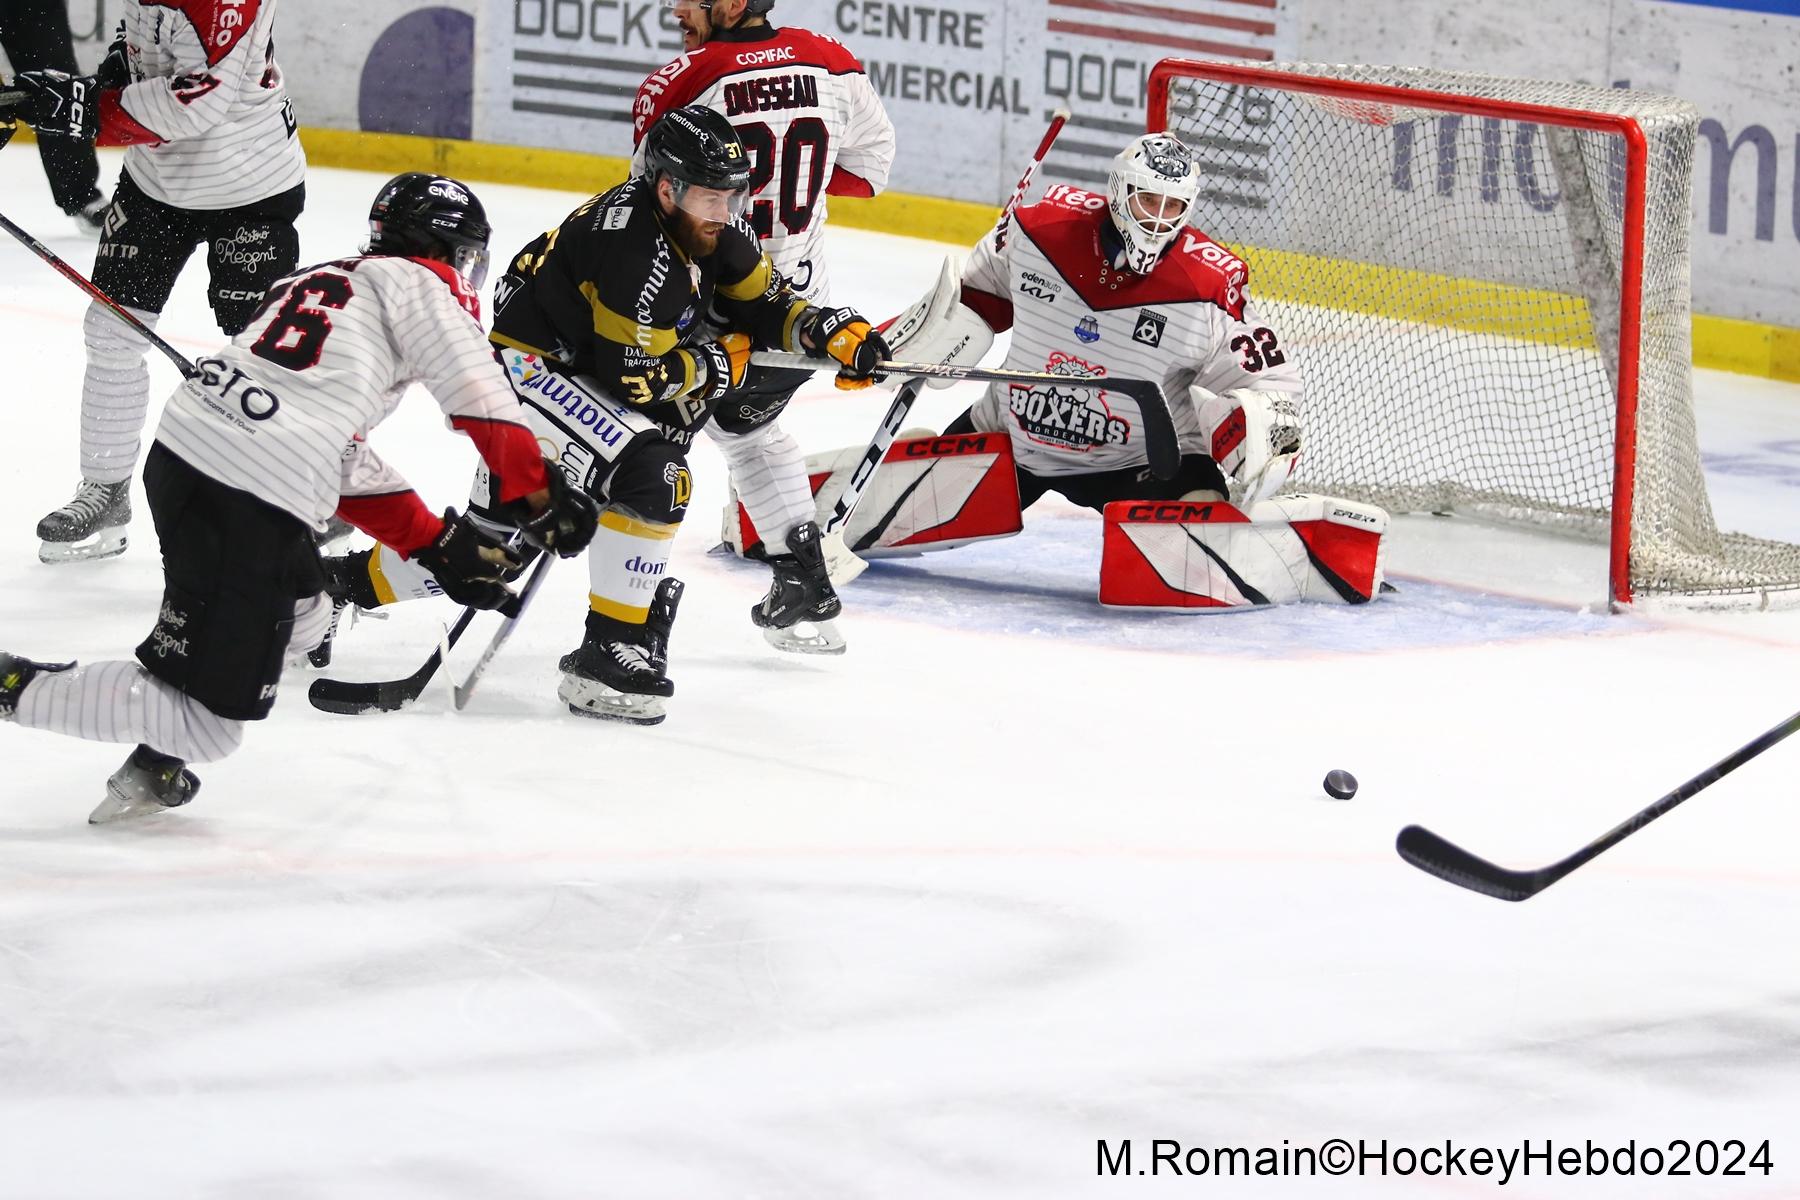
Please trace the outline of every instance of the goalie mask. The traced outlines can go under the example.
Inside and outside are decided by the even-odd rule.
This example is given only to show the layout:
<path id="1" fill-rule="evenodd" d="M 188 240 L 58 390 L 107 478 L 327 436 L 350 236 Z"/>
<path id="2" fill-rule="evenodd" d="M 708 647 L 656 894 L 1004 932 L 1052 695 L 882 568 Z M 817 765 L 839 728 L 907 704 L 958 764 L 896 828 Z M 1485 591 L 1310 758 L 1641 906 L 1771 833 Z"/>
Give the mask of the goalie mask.
<path id="1" fill-rule="evenodd" d="M 1122 242 L 1124 270 L 1143 275 L 1151 271 L 1187 221 L 1199 189 L 1198 168 L 1190 150 L 1177 137 L 1163 132 L 1135 138 L 1114 160 L 1108 179 L 1109 213 Z"/>
<path id="2" fill-rule="evenodd" d="M 464 184 L 446 177 L 420 172 L 410 172 L 395 177 L 382 188 L 370 210 L 368 253 L 439 257 L 450 263 L 472 289 L 479 290 L 487 274 L 490 227 L 482 204 Z"/>

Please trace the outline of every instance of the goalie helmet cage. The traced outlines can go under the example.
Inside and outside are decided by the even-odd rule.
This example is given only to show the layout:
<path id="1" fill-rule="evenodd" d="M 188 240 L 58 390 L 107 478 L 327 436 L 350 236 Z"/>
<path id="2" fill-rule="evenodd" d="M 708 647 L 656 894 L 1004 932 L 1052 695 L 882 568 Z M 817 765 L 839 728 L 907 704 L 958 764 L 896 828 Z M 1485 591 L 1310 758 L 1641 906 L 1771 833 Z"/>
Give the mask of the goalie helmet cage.
<path id="1" fill-rule="evenodd" d="M 1800 547 L 1717 530 L 1701 471 L 1692 399 L 1689 231 L 1691 176 L 1699 112 L 1684 100 L 1643 92 L 1416 68 L 1288 63 L 1260 66 L 1166 59 L 1150 75 L 1148 128 L 1174 131 L 1195 149 L 1203 170 L 1197 225 L 1250 262 L 1252 296 L 1307 378 L 1307 442 L 1293 485 L 1379 504 L 1393 512 L 1455 512 L 1542 525 L 1610 542 L 1609 597 L 1614 606 L 1662 601 L 1678 607 L 1768 608 L 1800 605 Z"/>

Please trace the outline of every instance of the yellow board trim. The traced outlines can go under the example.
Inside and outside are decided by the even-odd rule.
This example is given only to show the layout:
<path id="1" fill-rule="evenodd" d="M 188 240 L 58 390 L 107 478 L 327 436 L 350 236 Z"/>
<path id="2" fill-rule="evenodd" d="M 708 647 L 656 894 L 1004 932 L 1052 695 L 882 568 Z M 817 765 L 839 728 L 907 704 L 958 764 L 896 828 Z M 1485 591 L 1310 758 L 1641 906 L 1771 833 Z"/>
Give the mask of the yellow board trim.
<path id="1" fill-rule="evenodd" d="M 666 540 L 674 538 L 679 528 L 679 524 L 668 524 L 647 522 L 614 509 L 607 509 L 600 514 L 599 523 L 602 528 L 653 540 Z"/>
<path id="2" fill-rule="evenodd" d="M 394 172 L 428 170 L 470 181 L 486 181 L 594 193 L 614 186 L 629 177 L 628 159 L 566 151 L 403 135 L 304 127 L 299 134 L 310 161 L 316 165 Z M 991 229 L 999 211 L 994 206 L 902 193 L 888 193 L 872 198 L 831 197 L 831 224 L 944 242 L 966 250 Z M 1800 382 L 1800 329 L 1740 319 L 1699 314 L 1693 317 L 1693 353 L 1696 366 Z M 1252 294 L 1269 292 L 1271 281 L 1264 280 L 1253 260 Z M 1367 283 L 1378 282 L 1380 276 L 1363 276 Z M 28 130 L 21 126 L 19 138 L 28 138 Z"/>
<path id="3" fill-rule="evenodd" d="M 596 613 L 629 624 L 643 624 L 647 623 L 648 607 L 639 607 L 622 604 L 594 594 L 590 593 L 590 609 Z"/>

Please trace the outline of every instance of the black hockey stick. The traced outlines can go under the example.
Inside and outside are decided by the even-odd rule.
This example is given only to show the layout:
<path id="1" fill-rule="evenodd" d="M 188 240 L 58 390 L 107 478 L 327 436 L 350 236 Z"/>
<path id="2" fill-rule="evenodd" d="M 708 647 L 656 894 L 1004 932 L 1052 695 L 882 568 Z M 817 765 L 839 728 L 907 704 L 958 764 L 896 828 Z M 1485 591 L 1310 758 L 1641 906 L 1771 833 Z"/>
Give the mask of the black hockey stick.
<path id="1" fill-rule="evenodd" d="M 6 113 L 30 100 L 30 94 L 24 91 L 14 90 L 0 90 L 0 113 Z"/>
<path id="2" fill-rule="evenodd" d="M 1117 377 L 1067 375 L 948 364 L 883 361 L 875 368 L 880 372 L 893 375 L 1007 383 L 1019 386 L 1044 386 L 1112 391 L 1132 397 L 1143 414 L 1146 452 L 1150 468 L 1159 479 L 1169 480 L 1177 474 L 1181 461 L 1181 452 L 1167 400 L 1160 385 L 1152 381 Z M 753 365 L 790 369 L 813 370 L 837 367 L 834 360 L 822 360 L 805 355 L 772 351 L 756 351 L 750 356 Z"/>
<path id="3" fill-rule="evenodd" d="M 308 701 L 317 709 L 340 715 L 358 715 L 372 711 L 389 712 L 400 710 L 419 698 L 443 662 L 443 647 L 435 649 L 418 671 L 402 679 L 385 681 L 349 681 L 323 677 L 313 681 L 308 690 Z M 453 646 L 469 626 L 478 610 L 468 607 L 450 629 L 443 646 Z"/>
<path id="4" fill-rule="evenodd" d="M 1507 870 L 1473 854 L 1418 825 L 1406 826 L 1397 837 L 1396 848 L 1401 857 L 1419 869 L 1464 888 L 1507 901 L 1524 901 L 1540 892 L 1800 729 L 1800 712 L 1784 721 L 1680 786 L 1565 859 L 1537 870 Z"/>
<path id="5" fill-rule="evenodd" d="M 136 317 L 22 228 L 0 213 L 0 226 L 53 268 L 130 327 L 173 362 L 186 379 L 198 376 L 198 370 L 190 360 L 170 345 Z"/>
<path id="6" fill-rule="evenodd" d="M 520 594 L 505 612 L 507 618 L 501 625 L 463 683 L 454 687 L 454 707 L 459 711 L 466 708 L 482 675 L 511 634 L 539 587 L 555 554 L 543 553 Z"/>

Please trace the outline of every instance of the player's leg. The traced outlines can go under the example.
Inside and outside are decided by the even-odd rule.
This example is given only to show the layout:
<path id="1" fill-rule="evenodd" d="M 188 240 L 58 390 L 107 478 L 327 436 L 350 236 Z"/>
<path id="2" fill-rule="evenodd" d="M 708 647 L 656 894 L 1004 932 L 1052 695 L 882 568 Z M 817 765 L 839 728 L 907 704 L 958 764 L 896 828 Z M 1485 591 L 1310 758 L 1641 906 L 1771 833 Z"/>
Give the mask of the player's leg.
<path id="1" fill-rule="evenodd" d="M 715 415 L 709 431 L 728 464 L 734 488 L 760 538 L 773 576 L 769 592 L 751 611 L 752 622 L 765 630 L 765 638 L 778 649 L 806 653 L 842 653 L 847 645 L 834 623 L 843 606 L 831 582 L 825 558 L 804 456 L 797 442 L 779 426 L 779 415 L 799 386 L 810 378 L 811 372 L 754 369 L 742 387 L 733 391 Z"/>
<path id="2" fill-rule="evenodd" d="M 299 243 L 295 224 L 304 207 L 304 184 L 246 206 L 208 214 L 206 234 L 209 275 L 208 299 L 222 331 L 231 337 L 244 330 L 261 304 L 270 285 L 297 267 Z"/>
<path id="3" fill-rule="evenodd" d="M 145 340 L 97 302 L 90 304 L 84 322 L 86 358 L 81 401 L 81 482 L 71 502 L 45 516 L 37 527 L 41 561 L 52 563 L 113 556 L 126 549 L 126 530 L 131 518 L 129 491 L 150 400 Z M 180 272 L 202 234 L 192 215 L 148 198 L 125 173 L 122 177 L 97 251 L 92 280 L 98 288 L 153 329 Z"/>
<path id="4" fill-rule="evenodd" d="M 642 724 L 662 722 L 675 687 L 666 672 L 667 640 L 680 590 L 664 587 L 670 550 L 691 498 L 692 482 L 682 448 L 666 438 L 636 440 L 600 483 L 604 502 L 599 529 L 587 551 L 590 571 L 589 607 L 581 645 L 558 661 L 563 676 L 557 692 L 575 714 Z"/>
<path id="5" fill-rule="evenodd" d="M 1145 466 L 1075 475 L 1034 477 L 1042 489 L 1054 491 L 1078 505 L 1102 512 L 1108 503 L 1120 500 L 1185 500 L 1200 503 L 1223 500 L 1228 492 L 1228 484 L 1219 466 L 1206 454 L 1192 453 L 1184 455 L 1176 475 L 1168 480 L 1160 480 Z"/>
<path id="6" fill-rule="evenodd" d="M 983 432 L 1009 432 L 997 417 L 992 405 L 984 401 L 966 410 L 946 426 L 943 436 Z M 1049 488 L 1046 480 L 1020 467 L 1016 468 L 1020 512 L 1035 504 Z"/>

